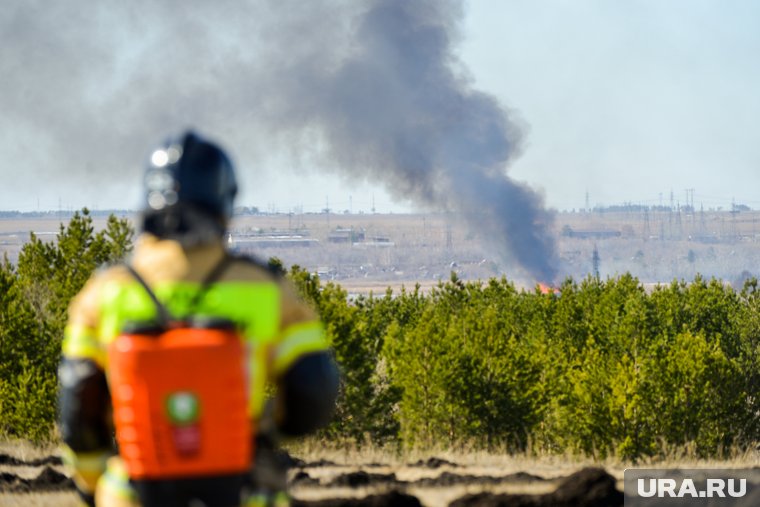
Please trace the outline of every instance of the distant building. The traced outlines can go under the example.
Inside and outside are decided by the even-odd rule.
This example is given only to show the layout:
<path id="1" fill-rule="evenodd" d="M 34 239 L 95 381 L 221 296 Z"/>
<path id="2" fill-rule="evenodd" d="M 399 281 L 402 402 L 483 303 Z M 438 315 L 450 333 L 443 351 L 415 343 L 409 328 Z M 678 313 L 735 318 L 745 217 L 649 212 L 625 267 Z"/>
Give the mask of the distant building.
<path id="1" fill-rule="evenodd" d="M 387 247 L 394 247 L 395 243 L 390 241 L 390 238 L 386 237 L 376 236 L 375 237 L 371 237 L 366 241 L 353 243 L 353 247 L 363 248 L 374 247 L 378 247 L 382 248 Z"/>
<path id="2" fill-rule="evenodd" d="M 618 230 L 574 230 L 567 225 L 562 228 L 562 235 L 566 237 L 582 239 L 607 239 L 620 237 L 622 236 L 622 232 Z"/>
<path id="3" fill-rule="evenodd" d="M 242 250 L 260 248 L 277 248 L 300 247 L 310 247 L 319 243 L 319 240 L 304 235 L 296 234 L 269 234 L 265 235 L 252 235 L 238 236 L 230 235 L 227 242 L 232 250 Z"/>
<path id="4" fill-rule="evenodd" d="M 364 241 L 365 237 L 365 233 L 363 229 L 356 229 L 352 228 L 337 228 L 329 233 L 327 240 L 330 243 L 342 243 L 349 244 Z"/>

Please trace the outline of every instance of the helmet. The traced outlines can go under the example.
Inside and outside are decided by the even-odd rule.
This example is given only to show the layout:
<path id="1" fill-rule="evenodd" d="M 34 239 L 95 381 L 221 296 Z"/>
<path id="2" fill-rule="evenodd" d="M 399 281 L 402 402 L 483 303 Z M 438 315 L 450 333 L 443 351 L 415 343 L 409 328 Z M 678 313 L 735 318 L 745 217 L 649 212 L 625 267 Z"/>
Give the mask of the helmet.
<path id="1" fill-rule="evenodd" d="M 201 138 L 192 132 L 188 132 L 179 138 L 168 142 L 162 147 L 152 153 L 145 177 L 147 205 L 150 210 L 158 211 L 178 205 L 190 204 L 226 222 L 232 217 L 234 199 L 238 190 L 233 167 L 227 155 L 216 145 Z"/>
<path id="2" fill-rule="evenodd" d="M 179 236 L 205 229 L 211 228 L 221 235 L 232 217 L 234 199 L 237 193 L 237 185 L 233 165 L 222 149 L 189 130 L 179 138 L 171 139 L 152 153 L 145 174 L 146 207 L 144 213 L 144 229 L 161 237 Z"/>

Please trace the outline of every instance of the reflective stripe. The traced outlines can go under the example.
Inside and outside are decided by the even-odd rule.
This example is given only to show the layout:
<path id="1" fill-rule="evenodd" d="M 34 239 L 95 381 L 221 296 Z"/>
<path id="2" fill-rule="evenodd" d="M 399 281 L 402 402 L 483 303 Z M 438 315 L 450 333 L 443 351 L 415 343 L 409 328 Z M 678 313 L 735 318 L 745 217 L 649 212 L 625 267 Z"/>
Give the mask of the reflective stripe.
<path id="1" fill-rule="evenodd" d="M 64 463 L 77 469 L 77 470 L 92 471 L 100 471 L 101 473 L 105 470 L 107 461 L 113 455 L 108 451 L 92 453 L 75 453 L 67 446 L 65 446 L 62 455 Z"/>
<path id="2" fill-rule="evenodd" d="M 245 498 L 243 502 L 243 507 L 269 507 L 269 495 L 263 494 L 254 494 Z"/>
<path id="3" fill-rule="evenodd" d="M 311 322 L 299 323 L 291 326 L 286 329 L 282 338 L 275 351 L 272 368 L 274 376 L 278 376 L 291 366 L 293 362 L 301 356 L 308 353 L 326 350 L 328 346 L 323 327 L 320 321 L 309 321 Z"/>
<path id="4" fill-rule="evenodd" d="M 101 495 L 115 497 L 126 500 L 137 500 L 137 494 L 130 484 L 127 472 L 123 462 L 119 457 L 112 457 L 108 462 L 106 472 L 102 475 L 97 487 L 97 495 L 98 499 L 102 498 Z"/>
<path id="5" fill-rule="evenodd" d="M 243 507 L 291 507 L 290 498 L 288 494 L 284 492 L 277 492 L 275 493 L 255 493 L 246 497 L 243 502 Z"/>
<path id="6" fill-rule="evenodd" d="M 289 495 L 285 492 L 279 492 L 275 494 L 274 502 L 273 503 L 274 507 L 290 507 L 291 504 Z"/>
<path id="7" fill-rule="evenodd" d="M 62 456 L 64 463 L 75 471 L 73 478 L 79 489 L 86 492 L 93 492 L 99 479 L 105 470 L 107 461 L 111 455 L 109 452 L 87 453 L 76 454 L 68 446 L 64 446 Z"/>
<path id="8" fill-rule="evenodd" d="M 249 378 L 248 381 L 249 401 L 248 412 L 253 418 L 258 419 L 262 412 L 265 400 L 265 386 L 267 382 L 267 359 L 269 347 L 264 344 L 256 345 L 251 347 L 249 351 L 248 374 Z"/>
<path id="9" fill-rule="evenodd" d="M 72 324 L 67 326 L 64 331 L 64 339 L 62 345 L 62 351 L 65 356 L 71 358 L 77 358 L 90 359 L 96 362 L 99 366 L 104 367 L 105 361 L 105 353 L 97 337 L 97 331 L 93 328 L 81 325 Z"/>

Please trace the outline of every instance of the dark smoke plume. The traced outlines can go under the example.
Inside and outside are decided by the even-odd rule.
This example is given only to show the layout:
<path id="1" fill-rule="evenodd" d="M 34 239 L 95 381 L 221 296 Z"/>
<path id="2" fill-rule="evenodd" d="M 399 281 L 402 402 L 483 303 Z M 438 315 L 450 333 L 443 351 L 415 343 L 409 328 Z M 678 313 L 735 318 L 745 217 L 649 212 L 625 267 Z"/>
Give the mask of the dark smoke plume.
<path id="1" fill-rule="evenodd" d="M 338 169 L 346 178 L 381 183 L 393 194 L 429 208 L 458 212 L 505 258 L 520 264 L 536 279 L 548 282 L 554 280 L 556 255 L 550 230 L 553 215 L 544 208 L 540 194 L 506 176 L 506 167 L 520 149 L 521 131 L 494 97 L 475 90 L 454 52 L 463 15 L 462 3 L 454 0 L 284 1 L 265 3 L 233 0 L 168 2 L 147 1 L 54 3 L 16 0 L 5 7 L 0 25 L 4 56 L 0 61 L 0 128 L 7 133 L 6 143 L 29 148 L 28 172 L 51 179 L 58 177 L 89 184 L 122 183 L 134 186 L 136 171 L 127 172 L 159 137 L 190 124 L 223 140 L 242 158 L 254 158 L 277 141 L 298 153 L 307 153 Z"/>
<path id="2" fill-rule="evenodd" d="M 338 163 L 344 171 L 371 175 L 370 180 L 383 182 L 391 192 L 429 206 L 459 211 L 483 237 L 496 243 L 503 254 L 512 257 L 538 280 L 551 282 L 555 276 L 553 239 L 548 229 L 552 216 L 544 209 L 541 197 L 529 188 L 505 176 L 506 165 L 519 149 L 521 133 L 493 96 L 473 90 L 466 76 L 460 70 L 453 49 L 462 12 L 459 2 L 390 0 L 376 0 L 359 16 L 350 38 L 350 52 L 335 66 L 329 54 L 295 62 L 277 76 L 272 90 L 286 90 L 286 96 L 268 111 L 281 126 L 295 131 L 312 124 L 323 133 L 328 158 Z"/>

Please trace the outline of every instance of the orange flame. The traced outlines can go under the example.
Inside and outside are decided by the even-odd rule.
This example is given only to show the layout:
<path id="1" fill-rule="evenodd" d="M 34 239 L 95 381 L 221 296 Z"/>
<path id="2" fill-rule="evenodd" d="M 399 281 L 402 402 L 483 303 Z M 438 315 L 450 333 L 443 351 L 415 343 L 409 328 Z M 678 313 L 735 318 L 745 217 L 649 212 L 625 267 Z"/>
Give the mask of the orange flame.
<path id="1" fill-rule="evenodd" d="M 541 294 L 545 294 L 560 295 L 560 289 L 540 282 L 536 285 Z"/>

